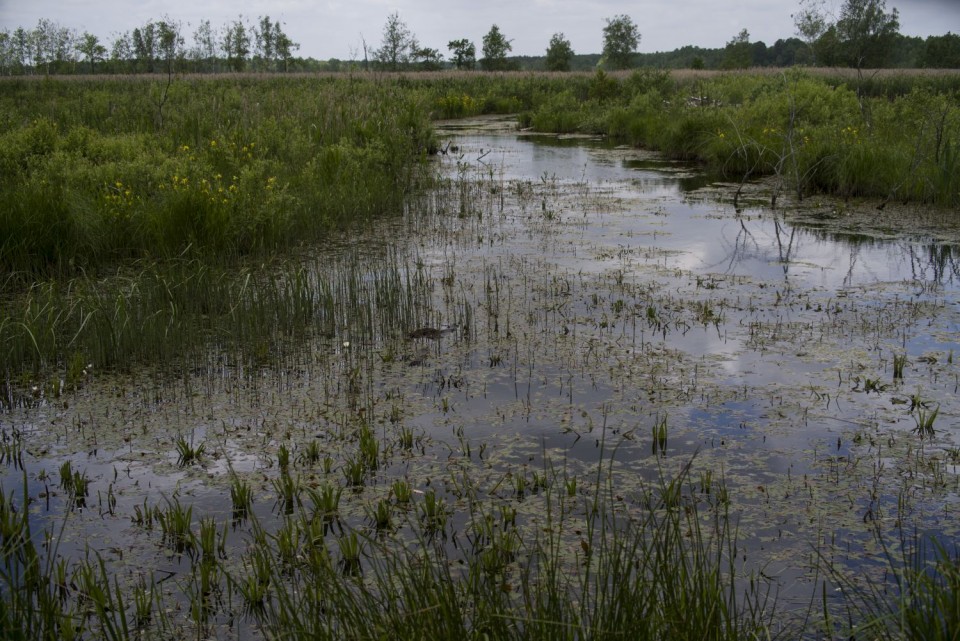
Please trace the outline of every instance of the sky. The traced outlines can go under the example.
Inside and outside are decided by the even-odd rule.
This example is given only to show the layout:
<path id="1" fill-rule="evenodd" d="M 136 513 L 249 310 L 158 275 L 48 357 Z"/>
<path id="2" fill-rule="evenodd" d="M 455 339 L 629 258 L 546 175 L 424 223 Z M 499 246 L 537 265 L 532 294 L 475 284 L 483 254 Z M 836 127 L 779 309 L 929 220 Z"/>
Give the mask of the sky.
<path id="1" fill-rule="evenodd" d="M 447 0 L 443 2 L 417 0 L 173 0 L 0 0 L 0 29 L 31 28 L 42 18 L 52 19 L 62 26 L 95 34 L 109 47 L 116 35 L 165 16 L 181 23 L 188 48 L 198 21 L 208 18 L 216 29 L 240 17 L 251 23 L 264 14 L 280 21 L 286 34 L 301 46 L 297 55 L 319 59 L 362 57 L 363 41 L 371 48 L 379 47 L 386 18 L 396 11 L 422 45 L 436 49 L 446 58 L 448 41 L 465 37 L 476 44 L 477 56 L 481 58 L 482 38 L 494 23 L 511 42 L 513 55 L 543 55 L 553 33 L 563 32 L 576 53 L 599 53 L 602 48 L 602 31 L 607 19 L 623 13 L 631 17 L 641 32 L 640 52 L 669 51 L 685 45 L 719 49 L 745 28 L 749 31 L 752 42 L 763 41 L 769 46 L 779 39 L 796 35 L 791 15 L 797 12 L 801 0 Z M 887 0 L 887 10 L 898 8 L 902 34 L 921 37 L 960 32 L 960 0 Z M 840 0 L 826 0 L 827 10 L 836 12 Z"/>

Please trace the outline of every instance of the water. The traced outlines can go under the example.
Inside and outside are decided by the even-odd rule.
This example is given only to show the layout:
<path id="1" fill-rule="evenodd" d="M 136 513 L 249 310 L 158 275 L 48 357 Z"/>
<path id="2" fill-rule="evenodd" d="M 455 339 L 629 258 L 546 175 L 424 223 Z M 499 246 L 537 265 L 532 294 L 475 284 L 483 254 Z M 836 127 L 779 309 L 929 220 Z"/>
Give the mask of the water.
<path id="1" fill-rule="evenodd" d="M 135 505 L 160 505 L 172 495 L 221 520 L 229 517 L 228 479 L 235 472 L 254 486 L 255 508 L 269 530 L 277 526 L 277 449 L 287 444 L 304 483 L 345 482 L 344 465 L 357 453 L 356 426 L 371 424 L 383 449 L 383 464 L 369 472 L 364 489 L 345 493 L 343 520 L 369 530 L 368 506 L 389 495 L 390 482 L 403 475 L 419 490 L 438 487 L 464 521 L 468 504 L 456 492 L 459 475 L 473 476 L 481 496 L 494 503 L 515 502 L 522 519 L 537 520 L 537 502 L 511 499 L 504 479 L 549 468 L 591 479 L 598 461 L 608 461 L 629 510 L 639 509 L 643 484 L 690 464 L 694 481 L 707 475 L 726 484 L 749 567 L 763 567 L 786 600 L 801 608 L 813 590 L 809 551 L 831 541 L 842 564 L 867 567 L 876 553 L 874 536 L 910 524 L 947 540 L 958 534 L 957 448 L 958 252 L 947 230 L 909 223 L 894 231 L 862 224 L 870 209 L 821 199 L 771 210 L 764 192 L 752 189 L 736 211 L 731 202 L 736 186 L 715 183 L 692 167 L 596 140 L 522 135 L 488 123 L 484 132 L 467 125 L 445 130 L 456 148 L 435 162 L 448 181 L 422 210 L 412 207 L 404 220 L 379 222 L 360 239 L 305 261 L 306 270 L 378 269 L 387 263 L 419 288 L 411 313 L 440 334 L 409 338 L 413 326 L 371 330 L 341 319 L 335 331 L 297 344 L 295 357 L 244 371 L 217 361 L 164 380 L 149 370 L 120 378 L 102 373 L 74 396 L 13 409 L 0 417 L 0 430 L 23 435 L 27 484 L 37 527 L 70 516 L 62 553 L 79 553 L 86 544 L 117 563 L 125 555 L 174 573 L 187 562 L 168 558 L 153 534 L 129 525 Z M 55 472 L 65 459 L 90 476 L 92 490 L 84 510 L 68 509 Z M 172 440 L 180 434 L 208 444 L 201 465 L 178 468 Z M 923 439 L 915 432 L 919 402 L 939 409 L 935 437 Z M 314 441 L 333 462 L 329 474 L 297 457 Z M 396 445 L 400 428 L 415 432 L 418 445 L 406 453 Z M 21 471 L 8 466 L 2 482 L 7 492 L 21 483 Z M 668 430 L 665 447 L 654 447 L 653 428 L 665 420 Z M 892 378 L 895 355 L 907 357 L 903 380 Z M 691 500 L 709 503 L 714 495 L 691 488 Z M 232 545 L 243 545 L 242 529 L 231 534 Z M 373 303 L 361 307 L 362 315 L 379 313 Z"/>

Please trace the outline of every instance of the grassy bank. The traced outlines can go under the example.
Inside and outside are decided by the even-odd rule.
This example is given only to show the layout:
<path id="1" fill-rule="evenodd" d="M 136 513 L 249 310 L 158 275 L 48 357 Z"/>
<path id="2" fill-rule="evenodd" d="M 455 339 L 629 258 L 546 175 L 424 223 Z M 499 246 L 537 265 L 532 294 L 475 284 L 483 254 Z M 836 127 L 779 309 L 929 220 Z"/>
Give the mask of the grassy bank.
<path id="1" fill-rule="evenodd" d="M 793 69 L 743 72 L 669 72 L 649 70 L 611 74 L 439 74 L 435 76 L 401 78 L 402 83 L 424 92 L 435 117 L 449 118 L 514 111 L 521 113 L 521 125 L 542 132 L 603 134 L 631 144 L 657 150 L 673 158 L 703 162 L 707 170 L 736 181 L 767 175 L 777 176 L 779 187 L 801 198 L 815 193 L 934 204 L 954 208 L 960 202 L 960 77 L 954 73 L 883 72 L 860 76 L 851 70 Z"/>
<path id="2" fill-rule="evenodd" d="M 952 207 L 960 205 L 960 97 L 955 76 L 897 76 L 863 79 L 815 75 L 793 70 L 778 74 L 738 74 L 674 76 L 658 72 L 637 72 L 625 78 L 615 78 L 599 73 L 590 79 L 586 92 L 569 89 L 555 94 L 525 112 L 522 123 L 540 131 L 601 133 L 662 152 L 673 158 L 702 161 L 708 169 L 729 179 L 742 180 L 765 175 L 776 176 L 779 187 L 801 198 L 816 193 L 894 201 L 910 201 Z"/>
<path id="3" fill-rule="evenodd" d="M 206 344 L 244 345 L 245 352 L 272 349 L 279 338 L 309 328 L 331 334 L 339 324 L 318 297 L 346 301 L 344 282 L 305 283 L 297 268 L 274 263 L 273 256 L 332 239 L 334 233 L 375 217 L 397 215 L 429 178 L 422 161 L 432 143 L 429 122 L 416 97 L 395 83 L 308 78 L 286 79 L 248 76 L 215 78 L 27 79 L 0 82 L 0 274 L 0 369 L 6 376 L 8 403 L 23 389 L 73 387 L 87 368 L 162 362 Z"/>
<path id="4" fill-rule="evenodd" d="M 257 78 L 177 79 L 132 77 L 127 79 L 53 80 L 8 80 L 0 85 L 0 211 L 0 271 L 11 275 L 3 285 L 7 290 L 31 282 L 34 277 L 68 277 L 133 259 L 202 256 L 206 259 L 269 252 L 323 237 L 332 229 L 366 217 L 397 212 L 420 177 L 417 159 L 431 143 L 427 116 L 409 94 L 396 85 L 335 80 Z"/>

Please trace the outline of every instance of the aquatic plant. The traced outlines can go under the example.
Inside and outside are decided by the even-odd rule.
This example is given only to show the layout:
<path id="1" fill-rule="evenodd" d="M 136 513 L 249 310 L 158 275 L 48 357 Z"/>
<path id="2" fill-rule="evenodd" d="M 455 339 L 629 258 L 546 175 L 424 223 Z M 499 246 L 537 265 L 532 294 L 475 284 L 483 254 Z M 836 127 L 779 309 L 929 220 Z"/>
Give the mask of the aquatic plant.
<path id="1" fill-rule="evenodd" d="M 406 505 L 411 502 L 413 494 L 413 490 L 409 482 L 404 479 L 396 479 L 391 486 L 391 493 L 397 503 L 401 505 Z"/>
<path id="2" fill-rule="evenodd" d="M 244 519 L 249 515 L 253 502 L 253 492 L 251 487 L 248 482 L 238 476 L 234 475 L 231 480 L 230 489 L 230 493 L 232 508 L 232 518 L 236 521 L 240 521 Z"/>
<path id="3" fill-rule="evenodd" d="M 293 514 L 295 507 L 299 505 L 302 488 L 300 475 L 293 477 L 288 473 L 281 473 L 279 477 L 272 479 L 271 483 L 274 487 L 278 495 L 277 504 L 280 508 L 283 514 L 288 515 Z"/>
<path id="4" fill-rule="evenodd" d="M 184 467 L 199 461 L 206 449 L 206 442 L 201 442 L 194 447 L 192 433 L 189 441 L 180 433 L 176 438 L 174 442 L 178 457 L 178 465 Z"/>
<path id="5" fill-rule="evenodd" d="M 313 517 L 320 520 L 323 524 L 324 528 L 324 533 L 338 519 L 339 513 L 339 507 L 343 489 L 326 482 L 321 484 L 319 488 L 307 487 L 306 492 L 313 505 Z"/>
<path id="6" fill-rule="evenodd" d="M 907 357 L 906 354 L 894 354 L 893 359 L 893 377 L 894 381 L 901 380 L 903 379 L 903 371 L 907 361 Z"/>
<path id="7" fill-rule="evenodd" d="M 929 410 L 921 404 L 916 409 L 914 417 L 916 424 L 915 431 L 922 437 L 933 437 L 935 433 L 934 424 L 940 410 L 940 404 L 934 410 Z"/>
<path id="8" fill-rule="evenodd" d="M 344 534 L 336 540 L 340 553 L 340 567 L 343 574 L 349 576 L 355 575 L 360 573 L 361 569 L 360 557 L 363 550 L 362 542 L 355 531 L 351 531 Z"/>
<path id="9" fill-rule="evenodd" d="M 165 497 L 166 508 L 157 508 L 154 517 L 161 526 L 163 544 L 176 553 L 192 552 L 195 546 L 195 538 L 192 531 L 192 521 L 193 509 L 192 505 L 184 507 L 180 502 L 178 497 L 174 495 L 172 499 Z"/>

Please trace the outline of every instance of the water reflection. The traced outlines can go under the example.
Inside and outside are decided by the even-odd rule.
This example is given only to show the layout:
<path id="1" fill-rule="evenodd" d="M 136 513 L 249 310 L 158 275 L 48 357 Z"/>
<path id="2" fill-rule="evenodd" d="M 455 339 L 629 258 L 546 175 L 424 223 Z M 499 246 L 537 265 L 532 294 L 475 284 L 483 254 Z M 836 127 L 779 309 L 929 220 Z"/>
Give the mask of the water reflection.
<path id="1" fill-rule="evenodd" d="M 780 275 L 783 279 L 808 286 L 843 288 L 882 282 L 911 281 L 922 291 L 956 285 L 960 269 L 959 248 L 925 237 L 886 237 L 855 231 L 828 231 L 818 224 L 790 224 L 781 211 L 764 208 L 743 209 L 736 217 L 719 213 L 723 204 L 684 199 L 684 194 L 708 187 L 711 177 L 692 171 L 690 166 L 654 158 L 649 153 L 612 146 L 609 142 L 595 139 L 564 139 L 551 136 L 471 135 L 458 138 L 460 162 L 477 164 L 506 180 L 588 184 L 623 198 L 628 208 L 620 218 L 605 218 L 602 223 L 583 227 L 581 240 L 600 244 L 614 234 L 624 238 L 629 246 L 643 246 L 642 239 L 652 239 L 649 248 L 678 252 L 665 264 L 682 269 L 769 278 Z"/>

